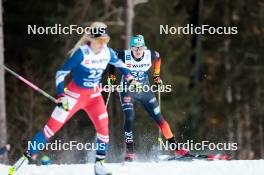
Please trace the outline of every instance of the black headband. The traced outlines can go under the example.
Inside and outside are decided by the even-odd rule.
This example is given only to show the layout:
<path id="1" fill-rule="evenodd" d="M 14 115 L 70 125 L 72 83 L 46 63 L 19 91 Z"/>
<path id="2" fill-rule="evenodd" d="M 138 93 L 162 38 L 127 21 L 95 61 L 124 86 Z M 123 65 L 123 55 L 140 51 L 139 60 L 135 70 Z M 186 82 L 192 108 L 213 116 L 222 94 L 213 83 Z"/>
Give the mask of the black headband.
<path id="1" fill-rule="evenodd" d="M 90 31 L 90 35 L 92 38 L 103 37 L 108 37 L 107 30 L 106 31 L 107 28 L 100 27 L 102 28 L 98 27 L 100 28 L 96 28 L 96 30 L 92 29 Z"/>

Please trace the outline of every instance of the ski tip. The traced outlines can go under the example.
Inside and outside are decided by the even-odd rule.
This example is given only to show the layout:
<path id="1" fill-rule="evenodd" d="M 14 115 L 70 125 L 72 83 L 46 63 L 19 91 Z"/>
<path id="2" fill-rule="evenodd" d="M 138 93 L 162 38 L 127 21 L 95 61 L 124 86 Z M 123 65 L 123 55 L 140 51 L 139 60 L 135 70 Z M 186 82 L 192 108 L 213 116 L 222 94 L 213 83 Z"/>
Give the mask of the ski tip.
<path id="1" fill-rule="evenodd" d="M 9 175 L 13 175 L 16 169 L 15 166 L 13 166 L 9 169 L 8 174 Z"/>
<path id="2" fill-rule="evenodd" d="M 232 160 L 232 157 L 226 154 L 222 155 L 218 155 L 220 154 L 216 155 L 208 155 L 208 158 L 206 159 L 211 160 Z"/>

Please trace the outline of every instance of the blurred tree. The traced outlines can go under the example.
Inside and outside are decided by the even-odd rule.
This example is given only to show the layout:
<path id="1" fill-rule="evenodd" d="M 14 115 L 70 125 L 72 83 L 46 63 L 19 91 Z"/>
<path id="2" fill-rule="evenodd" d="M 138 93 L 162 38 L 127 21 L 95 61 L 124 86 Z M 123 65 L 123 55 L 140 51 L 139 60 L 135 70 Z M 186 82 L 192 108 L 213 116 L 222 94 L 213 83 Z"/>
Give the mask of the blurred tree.
<path id="1" fill-rule="evenodd" d="M 189 88 L 191 75 L 196 66 L 188 59 L 197 51 L 192 47 L 193 35 L 175 34 L 160 34 L 160 25 L 176 26 L 185 26 L 192 22 L 195 4 L 194 0 L 169 0 L 165 1 L 159 0 L 135 0 L 133 8 L 134 17 L 131 26 L 133 34 L 144 34 L 148 48 L 159 51 L 162 58 L 161 73 L 164 83 L 172 85 L 172 93 L 162 93 L 162 113 L 169 122 L 179 141 L 185 141 L 191 138 L 195 141 L 208 140 L 216 142 L 225 142 L 229 141 L 238 142 L 239 150 L 232 153 L 239 158 L 263 158 L 264 147 L 263 128 L 264 82 L 263 78 L 264 68 L 263 34 L 264 6 L 262 0 L 257 0 L 253 3 L 246 1 L 233 0 L 217 1 L 203 1 L 202 24 L 208 24 L 215 27 L 224 26 L 238 26 L 238 35 L 214 35 L 206 34 L 202 36 L 201 41 L 203 52 L 199 66 L 198 76 L 203 81 L 193 88 Z M 42 26 L 52 26 L 57 23 L 66 26 L 72 24 L 87 26 L 94 21 L 100 20 L 108 23 L 111 39 L 109 46 L 118 50 L 127 48 L 128 36 L 126 30 L 126 1 L 120 0 L 104 0 L 100 1 L 82 0 L 48 0 L 44 1 L 26 0 L 9 0 L 4 2 L 4 9 L 5 63 L 10 67 L 48 92 L 55 95 L 54 78 L 57 69 L 67 57 L 67 52 L 81 36 L 77 35 L 27 35 L 27 24 Z M 24 149 L 23 143 L 44 126 L 54 105 L 8 74 L 6 80 L 6 100 L 8 139 L 12 145 L 11 159 L 16 158 Z M 110 120 L 110 153 L 109 158 L 114 161 L 121 160 L 121 156 L 123 144 L 122 140 L 123 116 L 117 93 L 113 93 L 108 107 Z M 136 105 L 136 112 L 135 128 L 137 150 L 145 155 L 149 153 L 157 135 L 157 127 L 140 106 Z M 91 124 L 84 112 L 80 112 L 53 138 L 67 141 L 73 139 L 83 142 L 94 140 L 94 131 Z M 86 162 L 86 152 L 72 152 L 52 152 L 60 161 L 69 162 Z M 138 2 L 146 2 L 136 6 Z"/>
<path id="2" fill-rule="evenodd" d="M 2 65 L 4 64 L 4 44 L 3 25 L 3 18 L 2 14 L 3 14 L 2 0 L 0 0 L 0 39 L 0 78 L 0 147 L 5 145 L 7 142 L 7 135 L 6 116 L 6 112 L 5 89 L 5 73 Z M 7 155 L 5 155 L 4 162 L 7 162 Z"/>

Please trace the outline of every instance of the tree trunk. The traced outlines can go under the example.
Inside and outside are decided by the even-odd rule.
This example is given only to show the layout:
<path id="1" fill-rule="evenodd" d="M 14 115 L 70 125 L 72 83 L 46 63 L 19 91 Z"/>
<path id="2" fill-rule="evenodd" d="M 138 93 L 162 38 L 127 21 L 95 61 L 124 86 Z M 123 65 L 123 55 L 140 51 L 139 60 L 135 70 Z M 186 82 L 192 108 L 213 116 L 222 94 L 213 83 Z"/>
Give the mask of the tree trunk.
<path id="1" fill-rule="evenodd" d="M 262 118 L 260 118 L 259 126 L 259 130 L 260 144 L 260 158 L 262 158 L 263 160 L 264 156 L 264 135 L 263 134 L 264 130 L 263 129 Z"/>
<path id="2" fill-rule="evenodd" d="M 239 109 L 239 107 L 236 111 L 236 112 L 235 116 L 236 114 L 237 126 L 236 134 L 237 136 L 237 142 L 239 150 L 238 148 L 237 152 L 237 158 L 240 159 L 243 157 L 242 155 L 244 147 L 243 146 L 243 118 L 241 117 L 241 113 Z"/>
<path id="3" fill-rule="evenodd" d="M 264 133 L 263 126 L 263 114 L 264 110 L 258 110 L 257 112 L 256 110 L 256 114 L 258 125 L 258 129 L 259 133 L 258 138 L 259 136 L 259 158 L 262 159 L 264 158 L 264 138 L 263 131 Z M 262 109 L 262 104 L 260 102 L 262 99 L 262 90 L 261 81 L 259 77 L 256 77 L 256 85 L 257 83 L 256 90 L 256 97 L 254 99 L 254 106 L 258 109 Z"/>
<path id="4" fill-rule="evenodd" d="M 252 155 L 252 151 L 251 140 L 252 142 L 251 133 L 251 124 L 250 113 L 250 109 L 249 104 L 245 104 L 244 107 L 245 122 L 246 128 L 246 134 L 245 132 L 246 140 L 246 153 L 247 159 L 252 159 L 254 155 Z"/>
<path id="5" fill-rule="evenodd" d="M 80 25 L 84 20 L 89 9 L 91 4 L 91 0 L 85 0 L 84 4 L 79 11 L 77 20 L 73 22 L 75 22 L 76 25 L 80 26 Z M 64 48 L 65 48 L 64 52 L 67 53 L 68 53 L 69 50 L 74 46 L 73 43 L 74 39 L 73 35 L 69 35 L 68 37 Z M 72 18 L 72 14 L 68 15 L 70 16 L 69 18 Z M 68 22 L 72 23 L 73 21 L 70 21 L 73 19 L 69 19 L 71 20 Z M 74 7 L 75 9 L 78 7 Z"/>
<path id="6" fill-rule="evenodd" d="M 132 35 L 133 31 L 133 23 L 134 11 L 134 7 L 133 0 L 127 0 L 126 3 L 126 49 L 130 48 L 129 47 L 130 36 Z"/>
<path id="7" fill-rule="evenodd" d="M 0 68 L 0 146 L 2 146 L 6 144 L 7 140 L 7 136 L 6 119 L 6 115 L 5 96 L 5 83 L 4 70 L 2 66 Z M 2 0 L 0 0 L 1 7 L 0 10 L 0 48 L 0 65 L 3 65 L 4 63 L 4 46 L 3 29 L 3 19 L 2 12 L 3 14 L 2 4 Z M 4 162 L 6 162 L 7 161 L 7 157 L 5 154 Z"/>
<path id="8" fill-rule="evenodd" d="M 200 34 L 194 34 L 192 40 L 192 47 L 194 51 L 193 56 L 192 54 L 191 60 L 194 64 L 194 69 L 192 73 L 192 86 L 199 85 L 202 79 L 201 69 L 202 61 L 202 35 Z M 203 0 L 196 0 L 193 13 L 193 21 L 194 27 L 201 27 L 203 23 Z"/>
<path id="9" fill-rule="evenodd" d="M 229 115 L 227 120 L 228 124 L 228 141 L 229 143 L 233 143 L 234 141 L 234 135 L 235 137 L 234 128 L 234 122 L 232 117 L 230 116 Z M 232 158 L 233 157 L 235 156 L 235 152 L 233 150 L 231 153 Z"/>
<path id="10" fill-rule="evenodd" d="M 126 18 L 125 22 L 126 28 L 126 49 L 130 48 L 129 47 L 130 38 L 133 34 L 133 27 L 134 11 L 134 7 L 139 4 L 147 3 L 149 1 L 147 0 L 126 0 Z"/>
<path id="11" fill-rule="evenodd" d="M 230 83 L 230 76 L 227 76 L 231 74 L 231 68 L 232 66 L 230 62 L 230 46 L 231 40 L 229 36 L 228 35 L 224 42 L 224 64 L 226 77 L 229 77 L 229 78 L 226 78 L 225 83 L 228 86 L 225 91 L 226 93 L 227 108 L 226 115 L 228 124 L 228 137 L 229 143 L 235 142 L 234 141 L 234 134 L 235 136 L 234 129 L 234 120 L 232 116 L 230 116 L 230 114 L 232 115 L 232 108 L 231 106 L 233 102 L 233 93 L 231 85 L 233 83 Z M 230 26 L 230 17 L 229 0 L 225 0 L 224 15 L 223 14 L 224 20 L 225 27 L 226 26 Z M 233 157 L 235 156 L 233 150 L 231 153 L 232 158 Z"/>

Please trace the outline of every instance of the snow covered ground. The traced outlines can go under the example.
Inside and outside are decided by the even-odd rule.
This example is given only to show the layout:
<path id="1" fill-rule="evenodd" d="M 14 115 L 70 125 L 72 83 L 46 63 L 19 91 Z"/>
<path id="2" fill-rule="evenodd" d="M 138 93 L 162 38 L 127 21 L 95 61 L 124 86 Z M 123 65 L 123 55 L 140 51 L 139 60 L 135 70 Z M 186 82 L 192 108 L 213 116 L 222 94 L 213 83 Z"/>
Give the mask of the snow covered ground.
<path id="1" fill-rule="evenodd" d="M 244 160 L 222 161 L 206 161 L 196 160 L 198 161 L 186 162 L 178 162 L 174 161 L 166 162 L 152 162 L 142 163 L 144 162 L 127 163 L 123 165 L 119 163 L 110 163 L 105 165 L 112 171 L 113 175 L 264 175 L 264 160 Z M 16 174 L 21 175 L 93 175 L 93 164 L 74 164 L 70 165 L 57 165 L 41 166 L 29 165 Z M 9 166 L 4 165 L 0 165 L 0 175 L 7 175 L 7 173 Z"/>

